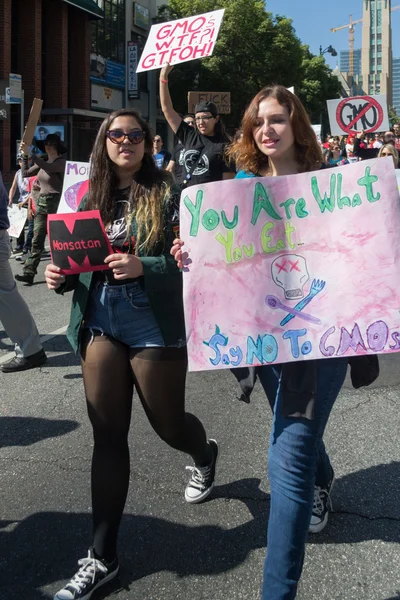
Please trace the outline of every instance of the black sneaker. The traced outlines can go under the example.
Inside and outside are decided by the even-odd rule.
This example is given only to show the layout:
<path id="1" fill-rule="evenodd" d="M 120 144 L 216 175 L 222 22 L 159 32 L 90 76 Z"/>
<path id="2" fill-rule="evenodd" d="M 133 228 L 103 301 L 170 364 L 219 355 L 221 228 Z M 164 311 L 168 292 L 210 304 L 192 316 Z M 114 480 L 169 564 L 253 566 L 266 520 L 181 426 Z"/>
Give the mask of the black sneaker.
<path id="1" fill-rule="evenodd" d="M 210 494 L 214 485 L 216 468 L 219 452 L 218 443 L 214 440 L 210 438 L 209 442 L 214 454 L 213 458 L 210 464 L 203 467 L 189 466 L 185 468 L 191 471 L 191 478 L 185 489 L 185 500 L 189 503 L 199 503 L 206 499 Z"/>
<path id="2" fill-rule="evenodd" d="M 89 548 L 88 557 L 78 561 L 79 569 L 66 586 L 56 593 L 53 600 L 89 600 L 94 591 L 117 576 L 119 569 L 118 559 L 117 558 L 110 564 L 95 558 L 93 549 Z"/>
<path id="3" fill-rule="evenodd" d="M 315 486 L 314 491 L 314 497 L 312 515 L 309 528 L 309 532 L 314 533 L 319 533 L 324 529 L 328 522 L 329 510 L 332 510 L 332 504 L 330 496 L 332 491 L 335 480 L 334 474 L 332 469 L 332 476 L 327 488 L 322 488 L 318 486 Z"/>
<path id="4" fill-rule="evenodd" d="M 15 279 L 20 282 L 26 283 L 28 286 L 33 285 L 34 279 L 34 275 L 26 274 L 25 273 L 21 275 L 17 274 L 15 275 Z"/>

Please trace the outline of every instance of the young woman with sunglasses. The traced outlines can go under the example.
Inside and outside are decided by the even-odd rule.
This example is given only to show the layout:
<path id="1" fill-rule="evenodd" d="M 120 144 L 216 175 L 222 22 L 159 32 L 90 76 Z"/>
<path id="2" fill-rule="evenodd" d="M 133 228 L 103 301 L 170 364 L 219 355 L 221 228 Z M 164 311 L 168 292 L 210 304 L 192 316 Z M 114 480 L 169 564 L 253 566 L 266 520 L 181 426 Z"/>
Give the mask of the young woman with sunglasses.
<path id="1" fill-rule="evenodd" d="M 348 160 L 342 156 L 341 148 L 338 142 L 334 142 L 330 144 L 330 147 L 326 157 L 326 164 L 331 167 L 344 165 L 349 164 Z"/>
<path id="2" fill-rule="evenodd" d="M 111 114 L 100 127 L 92 153 L 89 192 L 78 210 L 99 209 L 114 252 L 105 259 L 109 270 L 64 277 L 55 265 L 48 265 L 45 273 L 48 287 L 61 293 L 74 289 L 70 322 L 67 335 L 74 349 L 80 351 L 88 414 L 93 428 L 94 442 L 92 473 L 93 544 L 87 557 L 79 560 L 79 569 L 67 585 L 54 596 L 54 600 L 88 600 L 96 589 L 117 575 L 118 563 L 116 546 L 119 527 L 128 492 L 130 465 L 128 442 L 133 392 L 135 388 L 150 423 L 161 439 L 174 448 L 191 455 L 196 466 L 190 467 L 191 477 L 185 491 L 186 502 L 199 503 L 208 496 L 213 486 L 218 447 L 214 439 L 208 441 L 202 423 L 192 414 L 185 412 L 185 384 L 187 365 L 182 299 L 182 285 L 181 274 L 169 252 L 178 226 L 178 197 L 171 185 L 171 176 L 156 167 L 152 155 L 152 138 L 147 124 L 135 111 L 124 109 Z"/>
<path id="3" fill-rule="evenodd" d="M 381 147 L 378 154 L 378 157 L 383 157 L 392 156 L 392 157 L 394 164 L 395 169 L 399 169 L 399 154 L 395 146 L 390 143 L 391 144 L 386 144 Z"/>
<path id="4" fill-rule="evenodd" d="M 185 122 L 179 114 L 174 110 L 168 86 L 168 76 L 174 67 L 167 65 L 162 68 L 160 75 L 160 98 L 162 110 L 168 123 L 184 147 L 180 160 L 183 164 L 184 176 L 181 186 L 183 188 L 193 185 L 234 178 L 234 169 L 225 161 L 225 149 L 229 139 L 225 131 L 218 114 L 216 105 L 211 102 L 201 102 L 195 106 L 195 128 Z"/>
<path id="5" fill-rule="evenodd" d="M 269 366 L 257 367 L 256 371 L 273 411 L 273 424 L 271 433 L 268 462 L 271 496 L 267 546 L 262 595 L 263 600 L 291 600 L 295 598 L 302 570 L 308 531 L 320 532 L 328 521 L 328 510 L 334 475 L 323 441 L 323 435 L 330 413 L 345 379 L 348 363 L 347 358 L 330 358 Z M 264 87 L 254 98 L 245 112 L 241 126 L 243 133 L 242 139 L 232 144 L 228 155 L 238 161 L 243 169 L 236 178 L 255 177 L 272 177 L 306 172 L 324 168 L 322 154 L 304 107 L 296 96 L 281 86 Z M 186 257 L 182 250 L 183 240 L 176 240 L 171 251 L 181 269 L 184 265 Z"/>

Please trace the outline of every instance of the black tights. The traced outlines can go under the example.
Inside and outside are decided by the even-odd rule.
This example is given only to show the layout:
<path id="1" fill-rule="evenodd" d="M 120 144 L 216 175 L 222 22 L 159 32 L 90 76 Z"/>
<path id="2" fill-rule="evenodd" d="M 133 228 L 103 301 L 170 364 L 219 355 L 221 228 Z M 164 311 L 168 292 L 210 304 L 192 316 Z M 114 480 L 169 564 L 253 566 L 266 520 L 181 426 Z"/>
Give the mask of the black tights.
<path id="1" fill-rule="evenodd" d="M 203 425 L 194 415 L 185 412 L 185 385 L 187 366 L 186 348 L 150 348 L 132 349 L 110 337 L 96 333 L 93 339 L 90 331 L 85 331 L 81 348 L 83 376 L 89 417 L 93 428 L 94 445 L 91 480 L 94 540 L 93 544 L 96 555 L 109 561 L 115 557 L 118 531 L 126 500 L 129 485 L 130 463 L 128 443 L 133 391 L 135 387 L 150 423 L 157 434 L 170 446 L 191 455 L 196 465 L 201 466 L 210 462 L 212 454 Z"/>

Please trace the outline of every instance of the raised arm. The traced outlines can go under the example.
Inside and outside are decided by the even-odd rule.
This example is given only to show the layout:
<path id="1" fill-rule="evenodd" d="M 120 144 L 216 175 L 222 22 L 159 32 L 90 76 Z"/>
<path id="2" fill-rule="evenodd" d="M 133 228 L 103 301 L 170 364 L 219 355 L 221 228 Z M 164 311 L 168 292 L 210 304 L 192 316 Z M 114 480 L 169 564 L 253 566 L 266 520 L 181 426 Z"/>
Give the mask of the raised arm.
<path id="1" fill-rule="evenodd" d="M 168 83 L 168 77 L 173 68 L 171 65 L 167 64 L 161 69 L 160 76 L 160 97 L 161 107 L 164 115 L 166 119 L 172 130 L 176 133 L 177 132 L 182 121 L 181 116 L 174 110 L 169 90 Z"/>
<path id="2" fill-rule="evenodd" d="M 65 159 L 58 159 L 50 163 L 36 156 L 33 156 L 32 159 L 35 164 L 36 165 L 47 173 L 49 174 L 54 173 L 64 173 L 65 169 L 65 163 L 66 163 Z"/>

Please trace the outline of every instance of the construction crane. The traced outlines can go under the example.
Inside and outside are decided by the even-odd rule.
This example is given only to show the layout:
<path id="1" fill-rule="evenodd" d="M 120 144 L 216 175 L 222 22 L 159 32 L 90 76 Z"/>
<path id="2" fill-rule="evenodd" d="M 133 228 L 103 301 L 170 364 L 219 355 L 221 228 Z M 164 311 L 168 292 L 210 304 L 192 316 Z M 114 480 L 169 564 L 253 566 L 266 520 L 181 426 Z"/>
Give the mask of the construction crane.
<path id="1" fill-rule="evenodd" d="M 349 75 L 354 76 L 354 42 L 355 38 L 354 33 L 354 25 L 361 23 L 364 19 L 359 19 L 355 21 L 352 20 L 352 15 L 350 15 L 349 23 L 348 24 L 329 30 L 332 32 L 336 32 L 345 28 L 349 28 Z M 390 12 L 393 12 L 400 9 L 400 5 L 396 5 L 398 6 L 392 8 Z"/>
<path id="2" fill-rule="evenodd" d="M 353 76 L 354 72 L 354 42 L 355 38 L 354 33 L 354 25 L 361 23 L 364 19 L 359 19 L 355 21 L 352 20 L 352 15 L 350 15 L 349 23 L 343 26 L 338 27 L 330 30 L 332 32 L 336 32 L 345 28 L 349 28 L 349 75 Z"/>

